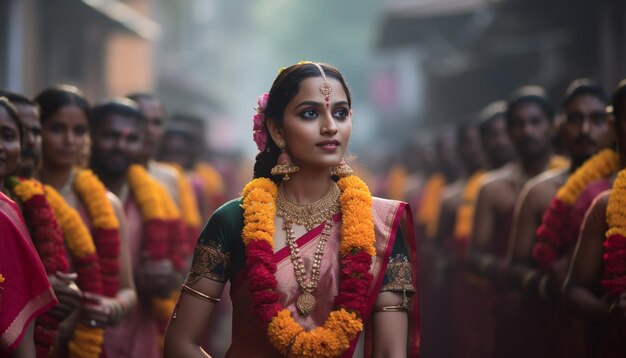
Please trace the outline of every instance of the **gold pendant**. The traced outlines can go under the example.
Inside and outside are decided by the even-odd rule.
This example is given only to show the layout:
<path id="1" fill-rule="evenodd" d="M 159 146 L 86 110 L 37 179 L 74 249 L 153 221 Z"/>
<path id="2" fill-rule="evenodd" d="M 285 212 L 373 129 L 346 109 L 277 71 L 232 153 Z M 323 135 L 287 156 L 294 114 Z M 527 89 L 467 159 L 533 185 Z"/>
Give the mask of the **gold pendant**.
<path id="1" fill-rule="evenodd" d="M 297 309 L 299 310 L 302 315 L 306 316 L 308 315 L 314 310 L 316 302 L 314 297 L 311 293 L 307 292 L 303 292 L 298 298 L 296 302 Z"/>

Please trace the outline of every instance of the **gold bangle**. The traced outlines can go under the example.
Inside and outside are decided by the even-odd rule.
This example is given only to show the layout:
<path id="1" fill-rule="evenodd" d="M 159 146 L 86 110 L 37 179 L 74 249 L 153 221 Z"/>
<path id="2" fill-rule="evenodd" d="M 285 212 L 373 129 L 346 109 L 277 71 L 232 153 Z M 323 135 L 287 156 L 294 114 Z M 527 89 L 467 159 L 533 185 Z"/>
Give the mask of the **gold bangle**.
<path id="1" fill-rule="evenodd" d="M 374 313 L 381 312 L 408 312 L 408 307 L 405 306 L 401 304 L 398 305 L 388 306 L 373 307 L 375 308 L 371 311 Z"/>
<path id="2" fill-rule="evenodd" d="M 220 299 L 205 294 L 199 291 L 192 288 L 185 284 L 182 285 L 182 290 L 198 298 L 209 302 L 218 303 L 220 302 Z"/>

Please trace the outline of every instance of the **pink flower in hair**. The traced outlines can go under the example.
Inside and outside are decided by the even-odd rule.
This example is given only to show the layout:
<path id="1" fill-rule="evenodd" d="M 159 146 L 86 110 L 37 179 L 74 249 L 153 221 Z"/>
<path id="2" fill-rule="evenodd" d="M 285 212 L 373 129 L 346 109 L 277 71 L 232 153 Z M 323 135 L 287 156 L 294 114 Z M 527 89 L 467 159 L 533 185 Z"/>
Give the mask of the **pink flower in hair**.
<path id="1" fill-rule="evenodd" d="M 255 109 L 256 112 L 253 116 L 253 139 L 257 145 L 258 150 L 263 152 L 266 148 L 267 142 L 267 133 L 264 128 L 265 116 L 265 108 L 267 107 L 267 103 L 269 96 L 268 92 L 263 94 L 263 95 L 258 97 L 257 103 L 257 107 Z"/>

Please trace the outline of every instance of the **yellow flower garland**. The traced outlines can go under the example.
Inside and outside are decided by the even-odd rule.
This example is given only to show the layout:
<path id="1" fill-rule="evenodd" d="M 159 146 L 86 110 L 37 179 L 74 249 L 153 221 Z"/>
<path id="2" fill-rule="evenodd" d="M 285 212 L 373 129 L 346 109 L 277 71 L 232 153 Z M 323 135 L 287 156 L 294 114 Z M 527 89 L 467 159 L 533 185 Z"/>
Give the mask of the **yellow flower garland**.
<path id="1" fill-rule="evenodd" d="M 180 196 L 180 202 L 182 217 L 186 224 L 192 227 L 200 227 L 202 221 L 198 207 L 198 204 L 191 185 L 188 181 L 182 167 L 178 164 L 168 163 L 177 173 L 177 185 Z"/>
<path id="2" fill-rule="evenodd" d="M 285 355 L 297 357 L 337 357 L 350 347 L 350 343 L 363 328 L 362 319 L 355 312 L 349 312 L 342 308 L 332 311 L 323 326 L 307 332 L 297 323 L 288 309 L 284 308 L 273 317 L 268 327 L 268 335 L 270 343 Z M 342 192 L 340 199 L 342 219 L 340 251 L 341 256 L 359 249 L 372 256 L 376 255 L 374 225 L 371 209 L 372 198 L 366 185 L 357 176 L 349 176 L 339 180 L 338 184 Z M 267 178 L 257 178 L 247 184 L 243 191 L 244 226 L 242 236 L 245 246 L 254 241 L 265 241 L 274 249 L 274 219 L 276 211 L 275 202 L 278 190 L 275 184 Z"/>
<path id="3" fill-rule="evenodd" d="M 484 178 L 485 172 L 481 170 L 473 174 L 468 180 L 462 195 L 462 201 L 457 211 L 456 222 L 455 220 L 454 236 L 455 240 L 463 241 L 469 239 L 472 232 L 475 206 L 475 202 L 477 198 L 482 182 Z"/>
<path id="4" fill-rule="evenodd" d="M 139 165 L 133 165 L 129 168 L 128 175 L 128 180 L 132 193 L 136 200 L 144 221 L 155 219 L 160 220 L 176 220 L 180 219 L 180 212 L 173 200 L 164 187 L 149 175 L 145 168 Z M 170 316 L 174 309 L 178 298 L 177 294 L 172 293 L 169 297 L 163 298 L 151 298 L 151 309 L 157 319 L 162 320 L 167 320 Z"/>
<path id="5" fill-rule="evenodd" d="M 626 189 L 626 171 L 622 169 L 619 173 L 614 183 L 608 203 L 606 211 L 606 221 L 609 228 L 605 235 L 607 239 L 612 236 L 619 235 L 626 238 Z"/>
<path id="6" fill-rule="evenodd" d="M 14 190 L 14 194 L 19 198 L 21 202 L 25 202 L 29 200 L 36 195 L 43 195 L 44 191 L 42 185 L 38 181 L 30 179 L 26 179 L 21 181 L 19 186 L 16 186 Z"/>
<path id="7" fill-rule="evenodd" d="M 200 163 L 195 167 L 195 171 L 203 180 L 205 185 L 204 186 L 205 196 L 209 198 L 215 195 L 220 194 L 224 192 L 224 184 L 222 179 L 220 175 L 210 164 L 206 163 Z"/>
<path id="8" fill-rule="evenodd" d="M 585 162 L 582 166 L 571 175 L 563 186 L 557 192 L 556 197 L 571 207 L 590 182 L 604 178 L 616 172 L 620 167 L 620 157 L 618 153 L 611 149 L 604 149 Z"/>
<path id="9" fill-rule="evenodd" d="M 558 169 L 563 169 L 569 167 L 570 163 L 570 160 L 566 157 L 560 155 L 557 155 L 553 156 L 548 164 L 548 168 L 549 170 Z"/>
<path id="10" fill-rule="evenodd" d="M 86 256 L 95 254 L 96 250 L 93 240 L 88 230 L 77 211 L 66 203 L 64 199 L 53 187 L 46 185 L 45 188 L 46 199 L 52 208 L 62 229 L 66 243 L 71 254 L 77 257 L 82 258 Z M 72 340 L 69 344 L 70 356 L 82 358 L 98 358 L 102 351 L 101 347 L 104 339 L 104 330 L 100 328 L 95 328 L 89 327 L 81 323 L 77 323 L 74 330 L 74 335 Z"/>
<path id="11" fill-rule="evenodd" d="M 76 175 L 74 184 L 74 188 L 81 198 L 86 207 L 93 225 L 95 228 L 110 229 L 119 229 L 119 221 L 111 204 L 107 197 L 107 190 L 103 184 L 91 170 L 79 170 Z"/>
<path id="12" fill-rule="evenodd" d="M 417 215 L 417 223 L 425 226 L 426 239 L 433 239 L 438 229 L 438 223 L 441 206 L 441 196 L 447 181 L 443 175 L 438 173 L 431 176 L 426 183 L 423 190 L 424 194 Z"/>

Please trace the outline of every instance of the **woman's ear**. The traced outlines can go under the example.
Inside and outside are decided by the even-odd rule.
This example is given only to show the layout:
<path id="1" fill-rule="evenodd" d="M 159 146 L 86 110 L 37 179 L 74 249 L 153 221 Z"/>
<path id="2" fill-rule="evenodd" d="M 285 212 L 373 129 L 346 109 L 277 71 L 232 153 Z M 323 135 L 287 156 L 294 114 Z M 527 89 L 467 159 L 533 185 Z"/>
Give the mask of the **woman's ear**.
<path id="1" fill-rule="evenodd" d="M 274 142 L 275 143 L 279 143 L 279 140 L 284 140 L 284 133 L 283 129 L 281 125 L 278 121 L 271 118 L 267 118 L 266 122 L 269 134 Z"/>

